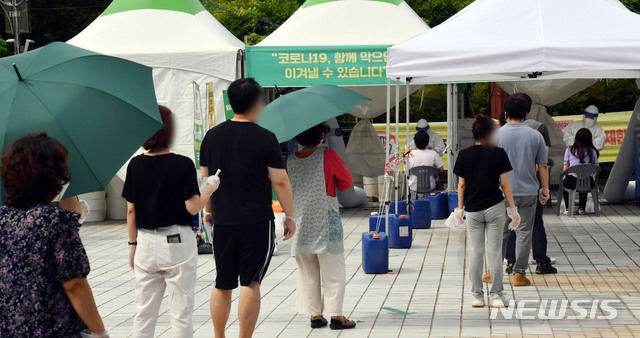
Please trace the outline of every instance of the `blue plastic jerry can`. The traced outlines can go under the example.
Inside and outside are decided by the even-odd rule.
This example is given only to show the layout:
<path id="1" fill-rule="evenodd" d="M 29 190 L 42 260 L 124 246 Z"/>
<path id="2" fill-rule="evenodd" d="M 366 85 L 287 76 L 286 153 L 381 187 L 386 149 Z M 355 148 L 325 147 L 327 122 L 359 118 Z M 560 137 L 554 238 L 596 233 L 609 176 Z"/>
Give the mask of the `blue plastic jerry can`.
<path id="1" fill-rule="evenodd" d="M 369 221 L 369 231 L 378 232 L 386 232 L 386 226 L 385 213 L 380 214 L 376 212 L 372 212 Z M 379 224 L 379 229 L 378 227 Z"/>
<path id="2" fill-rule="evenodd" d="M 448 198 L 448 204 L 449 214 L 453 213 L 455 209 L 458 205 L 458 193 L 456 192 L 450 192 Z"/>
<path id="3" fill-rule="evenodd" d="M 374 233 L 371 232 L 362 234 L 362 264 L 364 272 L 368 274 L 383 274 L 388 272 L 389 262 L 389 237 L 384 233 Z"/>
<path id="4" fill-rule="evenodd" d="M 448 209 L 448 197 L 446 192 L 430 192 L 427 197 L 430 203 L 431 209 L 431 217 L 435 220 L 444 219 L 448 218 L 449 214 Z"/>
<path id="5" fill-rule="evenodd" d="M 389 227 L 388 231 L 389 239 L 389 248 L 410 248 L 412 243 L 412 226 L 410 217 L 407 215 L 389 215 Z"/>
<path id="6" fill-rule="evenodd" d="M 410 211 L 410 216 L 413 229 L 429 229 L 431 226 L 431 208 L 429 200 L 415 199 L 410 201 L 412 202 L 409 207 Z"/>
<path id="7" fill-rule="evenodd" d="M 407 215 L 408 214 L 407 209 L 407 202 L 404 200 L 393 200 L 395 201 L 390 201 L 389 208 L 389 214 Z M 397 205 L 397 213 L 396 210 L 396 203 Z"/>

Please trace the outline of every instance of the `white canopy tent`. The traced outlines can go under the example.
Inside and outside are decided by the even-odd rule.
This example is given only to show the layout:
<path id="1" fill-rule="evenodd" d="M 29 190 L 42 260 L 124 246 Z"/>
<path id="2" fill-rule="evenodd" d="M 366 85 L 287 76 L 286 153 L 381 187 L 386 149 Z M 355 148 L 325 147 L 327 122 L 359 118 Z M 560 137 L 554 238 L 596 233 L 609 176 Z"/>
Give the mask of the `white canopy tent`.
<path id="1" fill-rule="evenodd" d="M 348 113 L 364 120 L 355 127 L 350 139 L 348 148 L 335 149 L 340 155 L 354 175 L 357 185 L 364 175 L 369 176 L 382 175 L 384 168 L 384 150 L 372 125 L 369 120 L 384 113 L 386 104 L 385 85 L 386 51 L 389 45 L 400 42 L 428 30 L 428 26 L 404 0 L 308 0 L 275 31 L 254 47 L 247 47 L 247 75 L 254 77 L 265 87 L 300 87 L 318 84 L 329 84 L 345 86 L 372 99 L 352 109 Z M 310 69 L 317 69 L 314 77 L 307 73 Z M 406 94 L 404 90 L 399 97 L 404 98 Z"/>
<path id="2" fill-rule="evenodd" d="M 412 83 L 432 83 L 526 81 L 537 79 L 571 79 L 636 78 L 640 76 L 640 17 L 611 0 L 477 0 L 457 14 L 432 30 L 389 48 L 387 74 L 389 78 Z M 449 102 L 448 120 L 455 126 L 458 117 L 455 102 Z M 456 87 L 450 85 L 450 92 L 455 95 Z M 449 156 L 450 168 L 456 156 Z M 456 141 L 456 135 L 449 134 L 452 141 Z M 457 152 L 455 144 L 452 151 Z"/>
<path id="3" fill-rule="evenodd" d="M 238 78 L 238 52 L 244 48 L 244 44 L 234 36 L 223 26 L 196 0 L 114 0 L 108 8 L 91 24 L 68 43 L 93 51 L 126 59 L 152 67 L 158 102 L 169 107 L 177 117 L 177 137 L 173 151 L 194 159 L 194 104 L 193 81 L 202 86 L 206 83 L 213 82 L 216 119 L 218 123 L 225 120 L 225 112 L 223 102 L 223 92 L 234 79 Z"/>

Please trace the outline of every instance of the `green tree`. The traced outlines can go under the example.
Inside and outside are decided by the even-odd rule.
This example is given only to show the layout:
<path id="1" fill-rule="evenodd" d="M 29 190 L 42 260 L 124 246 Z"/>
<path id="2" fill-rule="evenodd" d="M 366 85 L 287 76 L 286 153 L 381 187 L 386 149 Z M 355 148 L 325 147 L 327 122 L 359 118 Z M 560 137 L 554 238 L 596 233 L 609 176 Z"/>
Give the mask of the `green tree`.
<path id="1" fill-rule="evenodd" d="M 434 27 L 445 21 L 468 5 L 474 1 L 472 0 L 406 0 L 407 4 L 411 6 L 418 15 L 424 19 L 426 23 L 432 27 Z"/>
<path id="2" fill-rule="evenodd" d="M 4 39 L 0 38 L 0 57 L 5 56 L 6 56 L 7 53 L 6 42 Z"/>
<path id="3" fill-rule="evenodd" d="M 233 34 L 241 40 L 247 39 L 248 45 L 253 45 L 261 41 L 272 32 L 295 12 L 304 2 L 304 0 L 205 0 L 203 2 L 210 12 Z"/>

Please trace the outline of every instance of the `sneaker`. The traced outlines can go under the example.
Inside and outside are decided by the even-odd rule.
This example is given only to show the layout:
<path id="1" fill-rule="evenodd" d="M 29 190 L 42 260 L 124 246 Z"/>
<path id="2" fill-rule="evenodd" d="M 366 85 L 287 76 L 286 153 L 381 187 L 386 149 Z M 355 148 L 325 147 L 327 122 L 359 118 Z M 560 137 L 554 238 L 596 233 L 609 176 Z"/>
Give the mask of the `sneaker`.
<path id="1" fill-rule="evenodd" d="M 568 216 L 569 215 L 569 211 L 567 210 L 566 209 L 563 213 L 563 215 Z"/>
<path id="2" fill-rule="evenodd" d="M 472 301 L 472 307 L 477 308 L 481 308 L 485 306 L 484 297 L 477 297 L 473 296 Z"/>
<path id="3" fill-rule="evenodd" d="M 514 265 L 516 263 L 507 263 L 507 265 L 505 269 L 505 273 L 509 275 L 512 274 Z"/>
<path id="4" fill-rule="evenodd" d="M 278 255 L 279 251 L 279 247 L 277 242 L 276 241 L 272 255 L 273 256 L 274 256 Z"/>
<path id="5" fill-rule="evenodd" d="M 492 307 L 495 308 L 501 308 L 508 307 L 509 304 L 508 303 L 505 297 L 503 296 L 495 295 L 495 294 L 491 296 L 492 303 Z"/>
<path id="6" fill-rule="evenodd" d="M 580 208 L 578 211 L 578 215 L 586 215 L 587 213 L 585 209 Z"/>
<path id="7" fill-rule="evenodd" d="M 317 316 L 315 317 L 311 317 L 311 328 L 313 329 L 320 328 L 324 327 L 328 325 L 328 321 L 322 316 Z"/>
<path id="8" fill-rule="evenodd" d="M 519 287 L 520 286 L 527 286 L 531 284 L 530 280 L 525 276 L 519 273 L 515 273 L 513 277 L 513 286 Z"/>
<path id="9" fill-rule="evenodd" d="M 336 317 L 338 318 L 332 317 L 331 319 L 330 329 L 335 330 L 349 329 L 354 328 L 356 325 L 355 321 L 349 320 L 343 316 Z"/>
<path id="10" fill-rule="evenodd" d="M 557 273 L 557 269 L 550 264 L 552 263 L 537 263 L 536 274 L 553 274 Z"/>

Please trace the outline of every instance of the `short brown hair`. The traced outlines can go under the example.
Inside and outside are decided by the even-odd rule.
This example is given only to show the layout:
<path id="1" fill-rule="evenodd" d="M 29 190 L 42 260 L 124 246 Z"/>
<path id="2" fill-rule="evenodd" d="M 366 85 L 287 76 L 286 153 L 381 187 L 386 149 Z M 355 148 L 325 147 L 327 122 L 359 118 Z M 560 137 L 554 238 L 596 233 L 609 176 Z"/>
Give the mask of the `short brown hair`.
<path id="1" fill-rule="evenodd" d="M 67 163 L 68 152 L 65 146 L 57 140 L 49 136 L 44 132 L 36 132 L 16 139 L 4 152 L 1 159 L 0 173 L 5 192 L 5 204 L 17 208 L 29 208 L 40 203 L 49 203 L 61 190 L 62 186 L 70 181 L 70 176 Z"/>
<path id="2" fill-rule="evenodd" d="M 164 127 L 157 132 L 148 140 L 142 145 L 145 150 L 153 150 L 158 149 L 169 148 L 173 141 L 174 135 L 174 124 L 173 115 L 170 109 L 165 106 L 159 105 L 159 109 L 162 120 Z"/>

